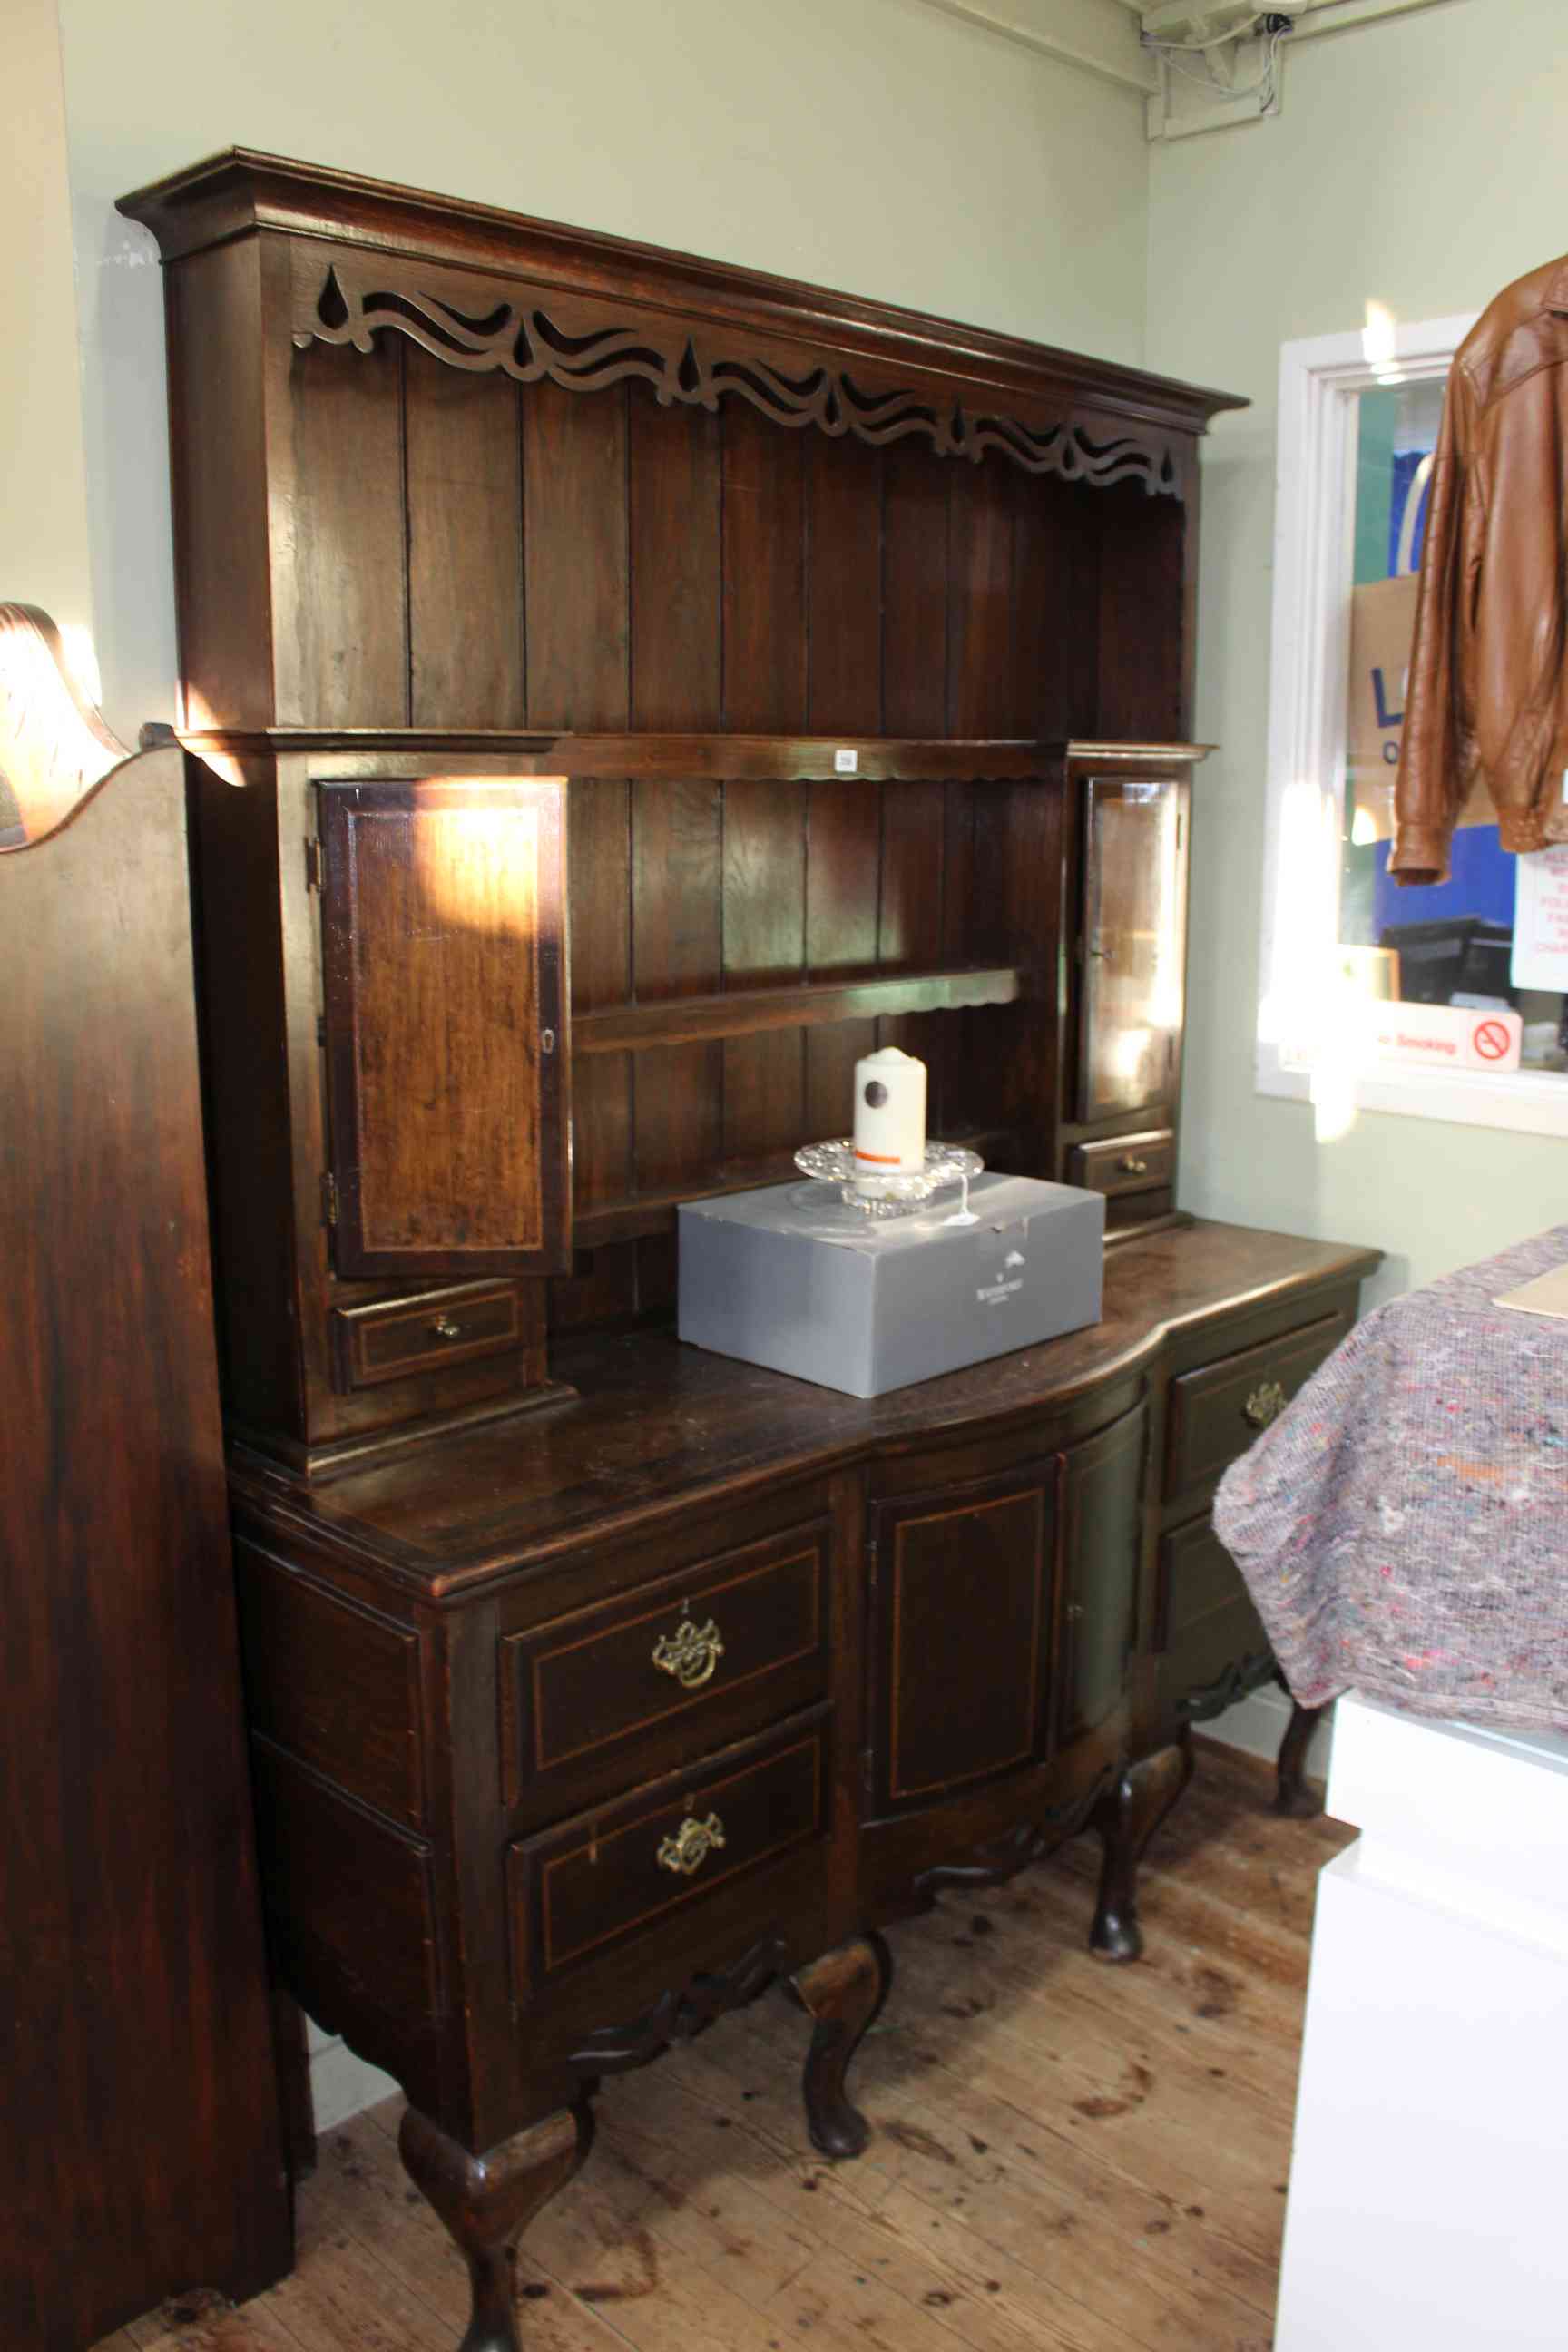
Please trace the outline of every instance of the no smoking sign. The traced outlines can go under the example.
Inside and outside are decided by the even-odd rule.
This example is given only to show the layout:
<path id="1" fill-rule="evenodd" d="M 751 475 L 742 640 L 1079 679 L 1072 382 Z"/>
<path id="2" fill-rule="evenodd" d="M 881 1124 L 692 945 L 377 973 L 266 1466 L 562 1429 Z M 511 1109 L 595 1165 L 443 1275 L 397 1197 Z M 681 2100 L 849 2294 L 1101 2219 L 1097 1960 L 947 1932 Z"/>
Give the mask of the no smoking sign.
<path id="1" fill-rule="evenodd" d="M 1520 1066 L 1523 1025 L 1518 1013 L 1505 1009 L 1494 1011 L 1396 1002 L 1368 1008 L 1369 1042 L 1376 1058 L 1437 1068 L 1501 1071 L 1515 1069 Z"/>

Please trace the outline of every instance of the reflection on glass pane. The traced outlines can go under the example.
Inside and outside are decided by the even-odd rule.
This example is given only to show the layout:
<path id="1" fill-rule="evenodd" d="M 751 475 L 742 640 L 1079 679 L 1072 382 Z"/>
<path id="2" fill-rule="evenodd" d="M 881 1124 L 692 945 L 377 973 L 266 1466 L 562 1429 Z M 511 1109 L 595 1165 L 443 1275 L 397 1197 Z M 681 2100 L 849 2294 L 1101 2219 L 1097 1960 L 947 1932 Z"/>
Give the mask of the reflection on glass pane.
<path id="1" fill-rule="evenodd" d="M 1174 781 L 1093 779 L 1089 783 L 1088 936 L 1086 943 L 1085 1048 L 1082 1059 L 1079 1115 L 1088 1119 L 1149 1108 L 1170 1099 L 1175 1040 L 1183 1014 L 1184 911 L 1179 837 L 1180 788 Z"/>
<path id="2" fill-rule="evenodd" d="M 1501 849 L 1491 802 L 1481 786 L 1460 814 L 1447 884 L 1401 888 L 1387 870 L 1394 827 L 1394 794 L 1432 461 L 1441 415 L 1444 383 L 1434 380 L 1367 388 L 1359 397 L 1340 930 L 1345 975 L 1363 995 L 1410 1003 L 1518 1010 L 1524 1024 L 1522 1063 L 1529 1066 L 1568 1070 L 1568 1027 L 1563 993 L 1517 988 L 1510 976 L 1519 861 Z"/>

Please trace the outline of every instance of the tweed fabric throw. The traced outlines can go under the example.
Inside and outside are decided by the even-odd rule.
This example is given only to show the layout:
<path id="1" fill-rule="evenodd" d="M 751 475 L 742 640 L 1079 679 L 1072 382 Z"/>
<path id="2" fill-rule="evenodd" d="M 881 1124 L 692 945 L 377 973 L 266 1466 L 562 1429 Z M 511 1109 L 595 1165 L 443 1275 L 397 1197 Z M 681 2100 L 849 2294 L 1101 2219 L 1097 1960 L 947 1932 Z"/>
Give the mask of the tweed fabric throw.
<path id="1" fill-rule="evenodd" d="M 1511 1727 L 1568 1729 L 1568 1322 L 1494 1306 L 1496 1297 L 1568 1262 L 1568 1224 L 1385 1305 L 1364 1318 L 1220 1485 L 1213 1516 L 1216 1533 L 1237 1562 L 1294 1696 L 1305 1706 L 1322 1705 L 1350 1687 L 1415 1712 Z"/>

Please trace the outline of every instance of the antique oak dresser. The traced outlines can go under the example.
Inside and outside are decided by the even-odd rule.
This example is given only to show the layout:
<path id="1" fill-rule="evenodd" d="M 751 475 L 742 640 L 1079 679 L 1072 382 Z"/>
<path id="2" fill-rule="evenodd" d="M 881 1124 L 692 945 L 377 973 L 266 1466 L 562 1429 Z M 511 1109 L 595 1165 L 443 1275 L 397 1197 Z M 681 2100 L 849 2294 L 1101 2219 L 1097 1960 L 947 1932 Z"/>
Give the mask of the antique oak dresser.
<path id="1" fill-rule="evenodd" d="M 1176 1207 L 1199 434 L 1226 397 L 865 300 L 237 151 L 124 200 L 165 260 L 184 727 L 194 816 L 219 1312 L 251 1730 L 274 1950 L 298 2000 L 405 2087 L 405 2161 L 468 2258 L 476 2298 L 467 2352 L 515 2347 L 509 2247 L 586 2153 L 592 2089 L 783 1977 L 813 2016 L 805 2097 L 816 2146 L 850 2156 L 865 2142 L 845 2068 L 887 1985 L 879 1926 L 955 1887 L 996 1880 L 1089 1825 L 1105 1843 L 1096 1949 L 1136 1955 L 1135 1859 L 1190 1769 L 1187 1725 L 1271 1670 L 1258 1623 L 1206 1522 L 1217 1475 L 1342 1336 L 1375 1254 L 1190 1221 Z M 990 1165 L 1100 1188 L 1113 1234 L 1100 1325 L 866 1404 L 678 1345 L 670 1331 L 676 1202 L 785 1175 L 796 1143 L 843 1130 L 853 1061 L 878 1039 L 928 1060 L 936 1133 L 974 1140 Z"/>

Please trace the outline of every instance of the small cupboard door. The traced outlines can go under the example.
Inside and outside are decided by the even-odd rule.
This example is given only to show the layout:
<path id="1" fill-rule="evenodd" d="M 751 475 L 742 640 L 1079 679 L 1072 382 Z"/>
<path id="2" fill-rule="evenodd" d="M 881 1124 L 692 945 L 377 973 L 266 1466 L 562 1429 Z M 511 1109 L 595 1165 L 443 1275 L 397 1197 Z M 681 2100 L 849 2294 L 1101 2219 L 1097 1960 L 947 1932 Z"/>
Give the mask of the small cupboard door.
<path id="1" fill-rule="evenodd" d="M 1081 1443 L 1066 1456 L 1063 1497 L 1063 1549 L 1067 1562 L 1058 1745 L 1065 1746 L 1101 1726 L 1123 1697 L 1135 1642 L 1142 1543 L 1142 1507 L 1148 1428 L 1147 1406 L 1140 1404 L 1097 1435 Z"/>
<path id="2" fill-rule="evenodd" d="M 983 1483 L 879 1506 L 875 1515 L 881 1674 L 876 1798 L 889 1807 L 923 1801 L 1028 1763 L 1039 1751 L 1047 1720 L 1060 1461 L 1054 1454 Z"/>
<path id="3" fill-rule="evenodd" d="M 1178 1057 L 1184 1013 L 1186 911 L 1186 783 L 1179 779 L 1089 776 L 1085 781 L 1082 1014 L 1076 1114 L 1085 1123 L 1142 1111 L 1173 1101 L 1179 1078 Z"/>
<path id="4" fill-rule="evenodd" d="M 565 993 L 564 781 L 468 778 L 319 785 L 323 894 L 325 1040 L 336 1219 L 335 1266 L 342 1276 L 560 1271 L 570 1256 Z"/>

